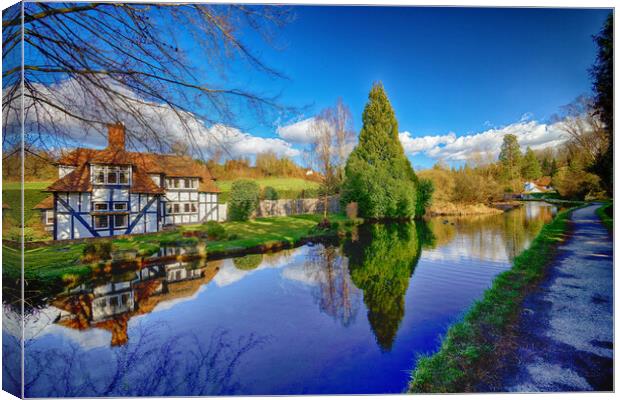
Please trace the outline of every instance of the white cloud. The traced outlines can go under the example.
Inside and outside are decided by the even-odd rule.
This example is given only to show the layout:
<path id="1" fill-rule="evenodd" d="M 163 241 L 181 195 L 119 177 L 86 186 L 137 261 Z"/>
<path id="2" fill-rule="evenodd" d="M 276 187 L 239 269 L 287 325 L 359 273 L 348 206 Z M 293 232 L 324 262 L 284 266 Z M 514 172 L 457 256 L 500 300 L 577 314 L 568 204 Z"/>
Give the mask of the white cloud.
<path id="1" fill-rule="evenodd" d="M 110 86 L 124 94 L 126 103 L 115 105 L 115 116 L 100 115 L 95 97 L 105 98 L 104 93 L 99 93 L 97 88 L 93 88 L 93 94 L 88 94 L 73 80 L 69 79 L 56 84 L 47 86 L 39 84 L 36 89 L 47 97 L 55 99 L 59 104 L 65 104 L 68 111 L 87 116 L 95 120 L 123 121 L 127 130 L 140 138 L 139 143 L 133 143 L 135 147 L 149 147 L 156 148 L 159 140 L 166 142 L 177 141 L 185 142 L 189 140 L 188 132 L 190 132 L 195 147 L 199 150 L 208 152 L 216 147 L 225 148 L 224 154 L 235 157 L 242 156 L 251 156 L 270 150 L 281 156 L 295 157 L 301 153 L 292 144 L 279 138 L 268 138 L 252 135 L 237 128 L 220 124 L 207 124 L 190 112 L 177 112 L 167 105 L 146 102 L 134 93 L 128 91 L 111 82 Z M 94 127 L 83 123 L 52 107 L 42 105 L 46 110 L 39 110 L 37 122 L 35 113 L 28 114 L 26 124 L 34 124 L 41 122 L 48 131 L 64 135 L 63 139 L 68 139 L 83 146 L 104 147 L 107 142 L 107 132 L 105 127 Z M 59 143 L 49 143 L 53 146 Z M 133 112 L 127 110 L 131 108 Z"/>
<path id="2" fill-rule="evenodd" d="M 499 153 L 504 134 L 514 134 L 517 138 L 522 149 L 525 150 L 528 146 L 535 150 L 550 147 L 556 147 L 565 142 L 568 138 L 565 132 L 561 130 L 559 123 L 551 124 L 545 124 L 529 120 L 529 114 L 519 121 L 501 128 L 494 128 L 481 132 L 457 137 L 453 132 L 446 135 L 432 135 L 415 138 L 408 132 L 402 132 L 399 136 L 407 154 L 414 155 L 422 152 L 428 156 L 434 158 L 455 161 L 465 161 L 475 152 L 487 152 L 496 157 Z"/>
<path id="3" fill-rule="evenodd" d="M 416 138 L 412 137 L 410 132 L 407 131 L 399 133 L 399 138 L 406 153 L 411 155 L 415 155 L 421 152 L 427 151 L 439 145 L 451 143 L 456 139 L 456 134 L 452 132 L 446 135 L 430 136 L 418 137 Z"/>
<path id="4" fill-rule="evenodd" d="M 312 142 L 314 137 L 311 127 L 315 119 L 312 117 L 288 125 L 280 126 L 276 130 L 276 132 L 280 138 L 293 143 L 304 144 L 308 144 Z"/>

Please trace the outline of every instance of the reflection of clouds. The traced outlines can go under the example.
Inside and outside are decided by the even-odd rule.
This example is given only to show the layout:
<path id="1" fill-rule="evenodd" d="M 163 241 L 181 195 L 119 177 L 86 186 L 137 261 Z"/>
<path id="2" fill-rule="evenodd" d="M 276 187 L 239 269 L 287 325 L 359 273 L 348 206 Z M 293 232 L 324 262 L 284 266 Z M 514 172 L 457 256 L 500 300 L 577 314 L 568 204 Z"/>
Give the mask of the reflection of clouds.
<path id="1" fill-rule="evenodd" d="M 256 268 L 249 270 L 243 270 L 236 267 L 232 258 L 223 260 L 220 269 L 213 280 L 219 287 L 224 287 L 239 281 L 246 277 L 251 275 L 261 270 L 272 269 L 279 269 L 287 267 L 285 271 L 291 268 L 295 268 L 298 264 L 303 265 L 303 260 L 300 260 L 308 250 L 304 247 L 293 249 L 271 254 L 264 254 L 261 262 Z M 286 277 L 285 273 L 282 274 Z"/>
<path id="2" fill-rule="evenodd" d="M 192 301 L 198 298 L 198 297 L 202 291 L 206 290 L 206 285 L 202 285 L 198 290 L 191 295 L 186 297 L 182 297 L 170 300 L 165 301 L 158 303 L 155 307 L 151 312 L 156 312 L 161 311 L 168 310 L 178 305 L 183 303 Z"/>

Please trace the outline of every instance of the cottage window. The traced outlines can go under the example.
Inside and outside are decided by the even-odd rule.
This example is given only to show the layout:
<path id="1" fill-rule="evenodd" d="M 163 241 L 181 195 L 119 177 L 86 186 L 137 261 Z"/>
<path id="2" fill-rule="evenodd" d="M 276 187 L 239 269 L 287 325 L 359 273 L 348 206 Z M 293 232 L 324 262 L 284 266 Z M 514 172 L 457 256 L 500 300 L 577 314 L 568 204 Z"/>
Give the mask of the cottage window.
<path id="1" fill-rule="evenodd" d="M 95 229 L 105 229 L 109 227 L 109 219 L 107 215 L 97 215 L 99 216 L 94 216 L 93 221 Z"/>
<path id="2" fill-rule="evenodd" d="M 124 305 L 126 305 L 128 302 L 129 297 L 128 294 L 122 294 L 121 297 L 121 303 Z"/>
<path id="3" fill-rule="evenodd" d="M 102 202 L 95 202 L 93 205 L 93 209 L 96 211 L 108 211 L 108 203 Z"/>
<path id="4" fill-rule="evenodd" d="M 188 203 L 184 203 L 184 211 L 185 213 L 189 213 L 190 211 L 190 204 Z"/>
<path id="5" fill-rule="evenodd" d="M 114 227 L 117 228 L 126 228 L 128 225 L 128 215 L 126 214 L 122 214 L 120 215 L 115 215 L 114 218 Z"/>
<path id="6" fill-rule="evenodd" d="M 192 188 L 192 184 L 190 179 L 186 179 L 184 180 L 185 188 Z"/>
<path id="7" fill-rule="evenodd" d="M 180 204 L 178 203 L 174 203 L 173 206 L 173 212 L 174 214 L 178 214 L 180 211 Z"/>
<path id="8" fill-rule="evenodd" d="M 118 297 L 115 296 L 110 298 L 110 306 L 114 307 L 118 306 Z"/>
<path id="9" fill-rule="evenodd" d="M 191 212 L 195 213 L 197 211 L 196 204 L 197 203 L 191 203 Z"/>
<path id="10" fill-rule="evenodd" d="M 129 184 L 130 176 L 130 168 L 125 166 L 124 167 L 114 166 L 93 166 L 93 179 L 95 184 Z"/>
<path id="11" fill-rule="evenodd" d="M 45 224 L 48 225 L 53 225 L 54 223 L 54 214 L 53 210 L 46 210 L 45 217 Z"/>
<path id="12" fill-rule="evenodd" d="M 117 211 L 123 211 L 127 210 L 127 203 L 125 202 L 118 202 L 114 203 L 114 210 Z"/>
<path id="13" fill-rule="evenodd" d="M 129 174 L 127 168 L 122 168 L 119 172 L 119 183 L 122 184 L 128 184 L 129 182 Z"/>
<path id="14" fill-rule="evenodd" d="M 99 167 L 97 168 L 99 169 L 95 169 L 95 183 L 100 184 L 104 184 L 105 182 L 105 172 L 103 168 Z"/>

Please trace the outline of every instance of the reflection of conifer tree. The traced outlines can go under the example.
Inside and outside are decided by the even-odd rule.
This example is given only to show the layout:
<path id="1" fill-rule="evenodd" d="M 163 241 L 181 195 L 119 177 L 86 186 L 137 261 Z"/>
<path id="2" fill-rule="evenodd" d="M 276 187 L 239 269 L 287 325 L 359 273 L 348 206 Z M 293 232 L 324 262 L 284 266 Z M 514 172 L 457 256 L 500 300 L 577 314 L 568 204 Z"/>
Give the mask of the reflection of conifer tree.
<path id="1" fill-rule="evenodd" d="M 344 245 L 344 250 L 349 259 L 349 266 L 354 284 L 364 292 L 364 302 L 368 310 L 368 318 L 379 345 L 383 350 L 390 350 L 392 346 L 401 321 L 404 315 L 404 297 L 409 284 L 409 280 L 419 259 L 422 246 L 422 239 L 428 240 L 432 237 L 429 230 L 417 225 L 422 225 L 422 222 L 407 224 L 376 224 L 360 228 L 359 240 L 355 242 L 347 241 Z"/>
<path id="2" fill-rule="evenodd" d="M 315 294 L 321 310 L 341 322 L 343 326 L 347 326 L 354 320 L 357 313 L 359 290 L 352 284 L 347 264 L 347 259 L 340 255 L 337 247 L 320 245 L 311 248 L 306 260 L 304 267 L 306 272 L 318 286 Z"/>

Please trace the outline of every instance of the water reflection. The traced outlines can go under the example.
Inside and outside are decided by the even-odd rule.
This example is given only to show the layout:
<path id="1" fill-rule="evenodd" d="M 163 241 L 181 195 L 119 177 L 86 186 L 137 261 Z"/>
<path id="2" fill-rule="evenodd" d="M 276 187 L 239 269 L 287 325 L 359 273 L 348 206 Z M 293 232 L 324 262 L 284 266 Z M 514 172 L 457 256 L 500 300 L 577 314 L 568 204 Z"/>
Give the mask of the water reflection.
<path id="1" fill-rule="evenodd" d="M 278 252 L 205 262 L 182 261 L 187 251 L 181 248 L 166 248 L 145 266 L 134 270 L 121 270 L 92 279 L 48 299 L 37 300 L 45 306 L 29 308 L 25 323 L 26 396 L 109 396 L 340 393 L 382 393 L 403 391 L 416 353 L 435 351 L 439 335 L 490 285 L 494 276 L 509 267 L 509 261 L 530 243 L 544 223 L 552 219 L 556 208 L 528 203 L 520 209 L 500 215 L 462 218 L 435 218 L 425 223 L 364 225 L 340 245 L 315 244 Z M 3 331 L 4 358 L 18 357 L 18 328 L 14 333 L 6 322 Z M 16 377 L 3 370 L 8 383 Z M 5 303 L 5 317 L 12 315 Z"/>
<path id="2" fill-rule="evenodd" d="M 340 248 L 333 246 L 316 245 L 308 251 L 303 269 L 304 279 L 315 283 L 315 289 L 313 295 L 321 311 L 332 317 L 346 327 L 355 320 L 358 310 L 360 291 L 352 282 L 348 265 L 348 259 L 342 256 Z"/>
<path id="3" fill-rule="evenodd" d="M 160 303 L 191 296 L 204 284 L 209 282 L 215 275 L 218 269 L 218 262 L 213 262 L 202 268 L 196 263 L 178 261 L 167 264 L 150 265 L 135 272 L 132 278 L 128 280 L 83 284 L 70 290 L 68 295 L 61 295 L 50 303 L 60 311 L 55 323 L 72 329 L 83 330 L 93 328 L 103 329 L 112 333 L 111 346 L 123 345 L 128 342 L 127 327 L 128 320 L 134 316 L 149 313 Z"/>
<path id="4" fill-rule="evenodd" d="M 390 350 L 402 319 L 405 312 L 404 301 L 404 296 L 409 285 L 409 280 L 414 270 L 421 253 L 423 235 L 418 234 L 424 223 L 411 223 L 407 224 L 374 224 L 361 227 L 359 231 L 357 240 L 350 240 L 344 243 L 344 254 L 348 257 L 352 280 L 363 292 L 369 322 L 375 334 L 377 342 L 382 349 L 386 351 Z M 428 236 L 424 235 L 425 240 Z"/>

